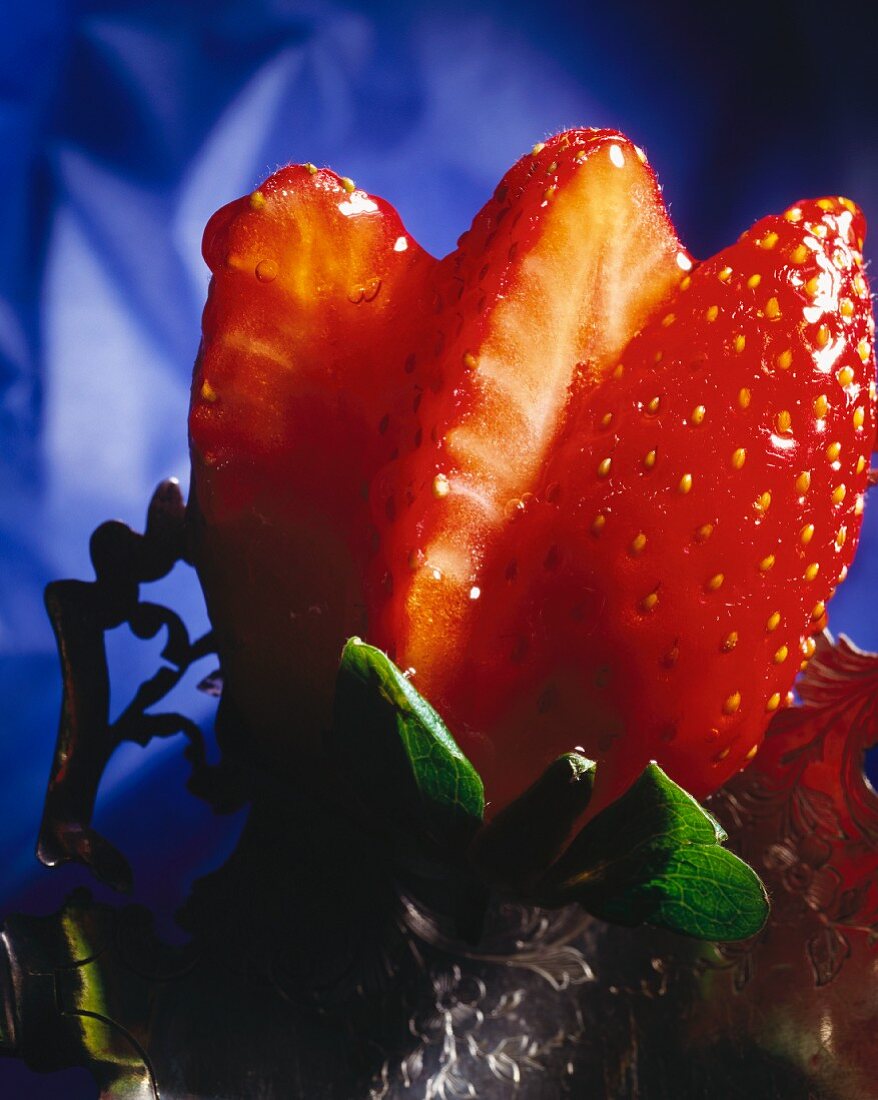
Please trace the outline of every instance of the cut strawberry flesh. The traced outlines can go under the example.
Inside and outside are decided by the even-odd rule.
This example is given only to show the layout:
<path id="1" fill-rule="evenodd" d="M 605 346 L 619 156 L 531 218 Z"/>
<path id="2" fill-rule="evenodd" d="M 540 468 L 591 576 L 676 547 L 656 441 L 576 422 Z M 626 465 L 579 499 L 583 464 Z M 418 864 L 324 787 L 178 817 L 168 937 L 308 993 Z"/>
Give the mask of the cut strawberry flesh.
<path id="1" fill-rule="evenodd" d="M 477 577 L 488 568 L 494 541 L 536 489 L 544 461 L 582 395 L 616 364 L 618 353 L 678 283 L 682 266 L 690 266 L 666 215 L 655 179 L 636 147 L 615 132 L 593 131 L 559 135 L 514 166 L 440 271 L 437 326 L 443 341 L 428 369 L 441 378 L 440 386 L 425 386 L 418 417 L 431 432 L 410 445 L 379 481 L 374 501 L 379 518 L 390 500 L 403 517 L 382 532 L 382 562 L 412 562 L 418 567 L 392 573 L 394 596 L 372 628 L 372 637 L 415 668 L 426 695 L 442 700 L 448 676 L 453 675 L 479 615 Z"/>

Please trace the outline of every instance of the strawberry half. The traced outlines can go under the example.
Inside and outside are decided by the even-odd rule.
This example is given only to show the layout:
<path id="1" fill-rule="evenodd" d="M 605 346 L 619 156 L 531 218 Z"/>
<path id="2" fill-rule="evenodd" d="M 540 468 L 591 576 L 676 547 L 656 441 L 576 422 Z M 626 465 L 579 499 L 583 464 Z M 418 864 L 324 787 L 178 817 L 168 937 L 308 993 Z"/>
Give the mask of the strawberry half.
<path id="1" fill-rule="evenodd" d="M 213 275 L 203 318 L 203 339 L 193 381 L 190 427 L 197 561 L 231 696 L 271 757 L 288 754 L 292 725 L 311 732 L 326 724 L 341 643 L 352 631 L 365 631 L 363 583 L 371 542 L 368 488 L 371 477 L 394 454 L 396 432 L 386 415 L 397 395 L 397 378 L 386 372 L 386 333 L 393 330 L 407 344 L 415 340 L 413 307 L 435 262 L 408 236 L 394 210 L 331 172 L 308 165 L 283 168 L 256 191 L 220 209 L 205 227 L 203 253 Z"/>
<path id="2" fill-rule="evenodd" d="M 731 248 L 699 266 L 680 248 L 643 153 L 613 131 L 569 131 L 539 145 L 509 172 L 452 255 L 436 262 L 416 247 L 389 208 L 326 171 L 286 168 L 252 196 L 221 210 L 207 228 L 204 252 L 214 273 L 191 413 L 195 510 L 200 516 L 198 562 L 231 694 L 267 757 L 291 763 L 326 722 L 334 670 L 345 635 L 359 632 L 414 672 L 418 689 L 439 709 L 481 773 L 495 809 L 517 795 L 554 756 L 577 747 L 600 761 L 594 811 L 621 792 L 651 758 L 698 796 L 714 789 L 749 759 L 790 685 L 856 546 L 874 421 L 871 311 L 862 265 L 862 217 L 846 199 L 810 201 L 760 223 Z"/>

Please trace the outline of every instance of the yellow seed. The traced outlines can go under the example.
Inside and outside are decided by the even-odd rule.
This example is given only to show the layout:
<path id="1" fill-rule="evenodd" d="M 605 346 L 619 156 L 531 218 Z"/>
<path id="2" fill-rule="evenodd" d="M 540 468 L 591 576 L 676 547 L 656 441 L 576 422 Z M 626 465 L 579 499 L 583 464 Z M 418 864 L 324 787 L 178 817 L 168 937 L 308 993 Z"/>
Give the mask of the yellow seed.
<path id="1" fill-rule="evenodd" d="M 864 510 L 864 498 L 862 494 L 858 494 L 855 504 L 855 515 L 858 516 L 862 515 Z"/>
<path id="2" fill-rule="evenodd" d="M 558 162 L 555 160 L 553 160 L 546 170 L 546 174 L 552 175 L 557 171 L 558 167 Z"/>
<path id="3" fill-rule="evenodd" d="M 760 284 L 761 280 L 761 275 L 757 273 L 750 276 L 747 280 L 747 286 L 752 289 L 755 289 Z"/>
<path id="4" fill-rule="evenodd" d="M 772 249 L 776 245 L 778 238 L 778 234 L 772 230 L 762 238 L 758 243 L 760 248 L 767 249 Z"/>
<path id="5" fill-rule="evenodd" d="M 727 746 L 715 755 L 713 759 L 714 764 L 718 764 L 723 762 L 730 754 L 731 748 Z"/>
<path id="6" fill-rule="evenodd" d="M 766 628 L 768 632 L 773 632 L 779 625 L 781 621 L 781 616 L 779 612 L 774 612 L 767 621 Z"/>
<path id="7" fill-rule="evenodd" d="M 793 357 L 791 350 L 787 349 L 779 354 L 776 359 L 777 366 L 781 369 L 786 370 L 790 367 Z"/>
<path id="8" fill-rule="evenodd" d="M 772 498 L 770 492 L 766 491 L 759 495 L 754 503 L 756 509 L 761 512 L 767 511 L 771 504 Z"/>
<path id="9" fill-rule="evenodd" d="M 820 281 L 818 276 L 814 276 L 805 283 L 804 288 L 805 291 L 809 296 L 814 297 L 818 293 L 820 285 Z"/>
<path id="10" fill-rule="evenodd" d="M 766 711 L 772 712 L 777 710 L 781 701 L 781 697 L 778 693 L 774 693 L 769 698 L 766 704 Z"/>
<path id="11" fill-rule="evenodd" d="M 463 356 L 463 363 L 466 368 L 472 370 L 476 368 L 478 364 L 478 359 L 472 352 L 468 351 Z"/>
<path id="12" fill-rule="evenodd" d="M 791 431 L 791 413 L 787 410 L 782 410 L 777 414 L 776 421 L 777 431 L 782 434 L 784 434 Z"/>
<path id="13" fill-rule="evenodd" d="M 748 408 L 751 402 L 751 391 L 747 388 L 740 388 L 738 396 L 738 402 L 741 409 L 745 409 Z"/>
<path id="14" fill-rule="evenodd" d="M 841 444 L 838 442 L 834 442 L 827 446 L 825 453 L 827 458 L 831 462 L 835 462 L 839 457 L 841 450 Z"/>
<path id="15" fill-rule="evenodd" d="M 812 582 L 815 580 L 819 573 L 820 568 L 819 563 L 810 563 L 805 570 L 805 578 L 808 582 Z"/>
<path id="16" fill-rule="evenodd" d="M 450 491 L 450 484 L 446 475 L 442 473 L 438 473 L 434 478 L 432 485 L 433 496 L 438 499 L 446 497 Z"/>
<path id="17" fill-rule="evenodd" d="M 688 494 L 691 490 L 693 482 L 692 475 L 687 473 L 683 475 L 678 484 L 678 491 L 682 494 Z"/>
<path id="18" fill-rule="evenodd" d="M 746 763 L 752 760 L 756 755 L 758 751 L 759 747 L 758 743 L 754 744 L 744 757 L 744 762 Z"/>
<path id="19" fill-rule="evenodd" d="M 814 606 L 811 613 L 811 617 L 812 621 L 818 621 L 825 615 L 825 603 L 822 601 L 818 601 Z"/>
<path id="20" fill-rule="evenodd" d="M 647 159 L 647 156 L 644 150 L 640 146 L 636 145 L 634 147 L 636 155 L 641 163 L 646 163 Z"/>
<path id="21" fill-rule="evenodd" d="M 835 542 L 837 548 L 841 549 L 846 540 L 847 534 L 846 527 L 842 525 L 836 533 Z"/>
<path id="22" fill-rule="evenodd" d="M 342 186 L 346 192 L 351 193 L 356 189 L 356 185 L 352 179 L 348 177 L 341 177 L 340 181 Z"/>
<path id="23" fill-rule="evenodd" d="M 820 395 L 815 401 L 813 406 L 815 415 L 819 419 L 825 418 L 828 411 L 828 398 L 824 395 Z"/>
<path id="24" fill-rule="evenodd" d="M 701 425 L 705 417 L 706 410 L 704 405 L 699 405 L 694 407 L 691 413 L 690 417 L 692 424 L 696 426 Z"/>
<path id="25" fill-rule="evenodd" d="M 608 428 L 611 424 L 613 420 L 613 412 L 607 412 L 601 419 L 601 425 L 604 429 Z"/>
<path id="26" fill-rule="evenodd" d="M 825 239 L 827 235 L 827 229 L 825 225 L 821 224 L 812 225 L 812 230 L 813 235 L 821 239 Z"/>
<path id="27" fill-rule="evenodd" d="M 746 448 L 737 448 L 732 455 L 732 464 L 735 469 L 741 469 L 745 463 L 746 457 Z"/>
<path id="28" fill-rule="evenodd" d="M 787 660 L 789 652 L 787 645 L 782 645 L 774 654 L 773 659 L 775 663 L 780 664 Z"/>
<path id="29" fill-rule="evenodd" d="M 544 195 L 544 201 L 549 202 L 553 200 L 557 191 L 557 187 L 555 185 L 551 185 L 545 190 Z"/>
<path id="30" fill-rule="evenodd" d="M 727 282 L 730 278 L 732 274 L 732 268 L 728 267 L 724 267 L 718 274 L 718 279 L 723 282 Z"/>
<path id="31" fill-rule="evenodd" d="M 660 350 L 655 353 L 654 358 L 654 362 L 657 363 L 661 362 L 664 356 L 664 351 Z"/>
<path id="32" fill-rule="evenodd" d="M 846 494 L 846 486 L 843 484 L 839 484 L 833 491 L 831 497 L 833 504 L 839 504 L 844 501 Z"/>
<path id="33" fill-rule="evenodd" d="M 606 524 L 606 515 L 602 513 L 599 513 L 592 522 L 591 530 L 594 535 L 599 535 Z"/>
<path id="34" fill-rule="evenodd" d="M 588 150 L 584 149 L 579 149 L 574 157 L 575 162 L 581 163 L 587 158 L 588 154 Z"/>
<path id="35" fill-rule="evenodd" d="M 657 590 L 650 593 L 640 601 L 640 607 L 642 611 L 647 612 L 651 611 L 656 605 L 658 601 L 658 594 Z"/>
<path id="36" fill-rule="evenodd" d="M 661 323 L 663 327 L 669 327 L 675 322 L 676 318 L 674 313 L 667 313 L 663 318 Z"/>
<path id="37" fill-rule="evenodd" d="M 819 208 L 827 212 L 833 211 L 835 208 L 834 202 L 828 198 L 821 198 L 816 202 Z"/>
<path id="38" fill-rule="evenodd" d="M 854 288 L 859 297 L 863 298 L 867 296 L 868 291 L 866 282 L 862 274 L 858 272 L 854 277 L 853 282 Z"/>
<path id="39" fill-rule="evenodd" d="M 657 396 L 650 400 L 647 406 L 647 411 L 650 415 L 654 415 L 658 413 L 660 407 L 661 401 L 660 397 Z"/>
<path id="40" fill-rule="evenodd" d="M 685 275 L 681 280 L 679 284 L 680 290 L 684 291 L 689 289 L 692 280 L 690 275 Z"/>
<path id="41" fill-rule="evenodd" d="M 734 344 L 735 352 L 739 353 L 743 352 L 746 344 L 746 338 L 742 333 L 735 336 Z"/>
<path id="42" fill-rule="evenodd" d="M 643 463 L 647 469 L 651 469 L 655 466 L 657 454 L 656 450 L 654 448 L 644 456 Z"/>
<path id="43" fill-rule="evenodd" d="M 264 195 L 261 191 L 257 190 L 250 194 L 249 204 L 250 203 L 251 210 L 258 211 L 264 208 L 266 204 L 266 200 Z"/>
<path id="44" fill-rule="evenodd" d="M 810 659 L 816 651 L 816 640 L 812 637 L 808 637 L 802 641 L 802 651 L 805 657 Z"/>
<path id="45" fill-rule="evenodd" d="M 636 555 L 642 552 L 646 544 L 647 540 L 646 536 L 643 532 L 639 532 L 634 538 L 630 546 L 631 553 Z"/>
<path id="46" fill-rule="evenodd" d="M 870 353 L 868 342 L 864 339 L 858 343 L 857 352 L 861 360 L 864 364 L 868 362 Z"/>
<path id="47" fill-rule="evenodd" d="M 775 565 L 775 554 L 769 554 L 759 562 L 759 570 L 762 572 L 767 572 Z"/>
<path id="48" fill-rule="evenodd" d="M 725 715 L 731 715 L 737 712 L 740 707 L 742 699 L 741 693 L 737 691 L 729 695 L 724 701 L 722 710 Z"/>
<path id="49" fill-rule="evenodd" d="M 815 338 L 815 342 L 818 347 L 822 348 L 826 346 L 830 337 L 830 333 L 828 327 L 825 325 L 821 325 L 818 330 Z"/>
<path id="50" fill-rule="evenodd" d="M 856 471 L 857 474 L 861 474 L 866 467 L 867 461 L 866 457 L 864 455 L 860 455 L 857 460 Z"/>
<path id="51" fill-rule="evenodd" d="M 624 367 L 622 363 L 617 364 L 612 373 L 612 377 L 616 380 L 620 380 L 623 375 L 624 371 Z"/>
<path id="52" fill-rule="evenodd" d="M 711 591 L 715 591 L 722 587 L 725 578 L 723 573 L 718 573 L 709 578 L 706 585 L 707 589 Z"/>
<path id="53" fill-rule="evenodd" d="M 205 379 L 202 384 L 200 394 L 203 399 L 209 403 L 213 403 L 219 398 L 216 392 L 209 382 Z"/>
<path id="54" fill-rule="evenodd" d="M 602 460 L 599 464 L 597 470 L 597 476 L 602 479 L 607 477 L 610 472 L 612 464 L 612 459 L 608 457 Z"/>
<path id="55" fill-rule="evenodd" d="M 803 244 L 799 244 L 790 254 L 790 258 L 793 263 L 797 264 L 801 264 L 805 262 L 809 255 L 809 249 Z"/>
<path id="56" fill-rule="evenodd" d="M 537 156 L 545 147 L 545 142 L 538 142 L 534 144 L 531 150 L 531 156 Z M 582 152 L 584 153 L 584 149 Z"/>
<path id="57" fill-rule="evenodd" d="M 729 652 L 735 648 L 739 639 L 738 631 L 731 631 L 723 640 L 721 647 L 722 651 Z"/>
<path id="58" fill-rule="evenodd" d="M 784 212 L 784 217 L 787 221 L 795 223 L 801 220 L 802 216 L 802 210 L 798 207 L 793 207 Z"/>
<path id="59" fill-rule="evenodd" d="M 717 318 L 719 311 L 719 307 L 716 305 L 711 305 L 706 311 L 705 315 L 708 322 L 714 322 Z"/>
<path id="60" fill-rule="evenodd" d="M 863 427 L 865 415 L 865 411 L 863 407 L 859 406 L 854 411 L 852 419 L 855 429 L 860 429 Z"/>
<path id="61" fill-rule="evenodd" d="M 316 166 L 312 162 L 307 162 L 304 166 L 310 175 L 316 174 L 318 170 Z"/>
<path id="62" fill-rule="evenodd" d="M 839 307 L 840 312 L 843 317 L 851 317 L 854 312 L 854 304 L 850 298 L 845 297 L 840 300 Z"/>
<path id="63" fill-rule="evenodd" d="M 803 495 L 808 492 L 811 482 L 811 475 L 809 471 L 803 471 L 796 479 L 795 485 L 797 490 L 800 495 Z"/>
<path id="64" fill-rule="evenodd" d="M 848 565 L 843 565 L 838 575 L 837 579 L 837 583 L 839 584 L 843 583 L 846 578 L 848 574 Z"/>
<path id="65" fill-rule="evenodd" d="M 707 541 L 713 533 L 714 527 L 712 523 L 707 523 L 698 528 L 695 533 L 695 541 L 701 543 Z"/>
<path id="66" fill-rule="evenodd" d="M 799 535 L 800 541 L 803 545 L 807 545 L 812 540 L 815 530 L 814 524 L 807 524 L 801 528 Z"/>
<path id="67" fill-rule="evenodd" d="M 765 306 L 765 316 L 770 320 L 777 320 L 780 316 L 780 310 L 778 301 L 776 297 L 772 297 L 767 302 Z"/>

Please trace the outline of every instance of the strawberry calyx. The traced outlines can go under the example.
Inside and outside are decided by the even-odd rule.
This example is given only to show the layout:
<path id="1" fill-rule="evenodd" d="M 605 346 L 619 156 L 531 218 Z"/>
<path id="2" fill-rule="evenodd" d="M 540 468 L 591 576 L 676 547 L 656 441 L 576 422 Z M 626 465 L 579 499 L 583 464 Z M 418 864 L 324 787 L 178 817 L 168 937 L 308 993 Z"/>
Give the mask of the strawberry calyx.
<path id="1" fill-rule="evenodd" d="M 422 864 L 444 866 L 443 877 L 458 882 L 457 905 L 467 919 L 468 935 L 478 940 L 478 928 L 472 927 L 473 897 L 484 900 L 487 885 L 519 900 L 552 908 L 575 903 L 611 922 L 629 925 L 647 924 L 697 938 L 730 941 L 755 935 L 769 913 L 766 892 L 754 870 L 721 845 L 728 838 L 711 815 L 651 763 L 627 793 L 580 828 L 579 823 L 592 794 L 596 764 L 572 753 L 551 764 L 537 781 L 489 824 L 483 824 L 484 796 L 480 777 L 460 749 L 441 718 L 385 654 L 357 638 L 348 640 L 342 655 L 336 687 L 334 721 L 327 747 L 334 768 L 340 771 L 365 810 L 367 827 L 386 830 L 388 842 L 415 875 Z"/>

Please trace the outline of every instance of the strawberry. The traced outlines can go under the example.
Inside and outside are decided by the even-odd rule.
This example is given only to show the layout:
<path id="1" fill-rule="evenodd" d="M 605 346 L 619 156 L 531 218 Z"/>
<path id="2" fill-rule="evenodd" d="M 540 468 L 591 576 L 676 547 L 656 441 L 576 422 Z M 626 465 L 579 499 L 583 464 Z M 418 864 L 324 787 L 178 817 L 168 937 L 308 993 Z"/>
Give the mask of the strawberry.
<path id="1" fill-rule="evenodd" d="M 269 757 L 288 752 L 292 708 L 303 730 L 325 725 L 342 640 L 357 627 L 365 631 L 363 585 L 371 538 L 367 489 L 370 477 L 394 454 L 396 433 L 387 416 L 399 381 L 386 372 L 385 335 L 390 328 L 408 343 L 414 339 L 410 311 L 434 263 L 406 233 L 394 210 L 331 172 L 304 165 L 281 169 L 253 193 L 218 210 L 206 227 L 202 251 L 213 275 L 203 319 L 203 340 L 194 375 L 190 422 L 197 561 L 231 697 L 259 735 Z"/>
<path id="2" fill-rule="evenodd" d="M 530 771 L 569 746 L 572 730 L 588 755 L 600 760 L 594 810 L 623 790 L 652 757 L 698 798 L 715 789 L 754 756 L 771 714 L 783 704 L 799 665 L 813 650 L 812 632 L 824 625 L 825 604 L 846 572 L 858 537 L 868 463 L 874 439 L 874 390 L 867 297 L 859 251 L 864 224 L 855 207 L 837 200 L 819 200 L 760 221 L 733 246 L 686 274 L 661 313 L 632 340 L 608 375 L 577 406 L 533 488 L 535 496 L 495 550 L 493 575 L 473 579 L 485 601 L 468 644 L 472 655 L 468 669 L 432 687 L 432 698 L 453 700 L 475 730 L 492 729 L 494 742 L 516 761 L 531 755 Z M 503 802 L 514 794 L 521 779 L 473 745 L 471 752 Z"/>
<path id="3" fill-rule="evenodd" d="M 600 761 L 592 813 L 614 797 L 653 759 L 699 797 L 716 788 L 753 755 L 771 715 L 782 703 L 855 548 L 875 421 L 870 303 L 862 269 L 863 218 L 847 199 L 804 202 L 755 226 L 730 248 L 699 266 L 680 248 L 644 154 L 614 131 L 569 131 L 540 144 L 511 169 L 450 257 L 434 262 L 407 237 L 393 210 L 329 173 L 291 167 L 216 215 L 204 238 L 213 275 L 191 413 L 195 510 L 201 518 L 197 557 L 231 693 L 267 756 L 289 760 L 293 720 L 313 737 L 327 718 L 333 670 L 345 634 L 359 632 L 414 672 L 418 688 L 439 709 L 481 773 L 495 809 L 517 795 L 556 755 L 577 748 Z M 270 281 L 258 273 L 267 259 L 275 263 Z"/>

